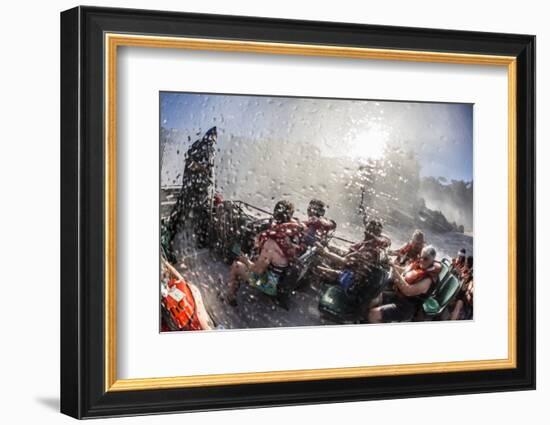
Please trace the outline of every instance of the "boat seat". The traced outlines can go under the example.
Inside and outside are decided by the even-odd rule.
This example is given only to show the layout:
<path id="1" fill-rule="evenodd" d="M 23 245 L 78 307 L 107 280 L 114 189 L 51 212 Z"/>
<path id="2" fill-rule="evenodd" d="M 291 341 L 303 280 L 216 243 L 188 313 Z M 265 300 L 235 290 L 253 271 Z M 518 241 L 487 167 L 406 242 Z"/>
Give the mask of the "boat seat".
<path id="1" fill-rule="evenodd" d="M 432 295 L 425 300 L 423 304 L 423 310 L 427 315 L 432 316 L 440 314 L 454 298 L 459 291 L 461 286 L 461 283 L 456 276 L 452 274 L 448 274 L 439 284 Z"/>

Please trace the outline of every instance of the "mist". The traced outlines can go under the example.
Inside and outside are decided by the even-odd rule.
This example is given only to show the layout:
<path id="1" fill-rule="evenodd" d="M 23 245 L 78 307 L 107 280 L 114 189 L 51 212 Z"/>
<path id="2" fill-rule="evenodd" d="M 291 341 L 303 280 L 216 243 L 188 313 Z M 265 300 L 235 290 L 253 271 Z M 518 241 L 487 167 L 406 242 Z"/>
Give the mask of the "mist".
<path id="1" fill-rule="evenodd" d="M 338 222 L 338 231 L 355 240 L 362 236 L 362 207 L 366 207 L 368 215 L 382 219 L 391 230 L 396 241 L 407 240 L 407 234 L 415 225 L 415 215 L 422 206 L 439 211 L 456 228 L 461 226 L 470 234 L 473 228 L 472 137 L 472 105 L 286 98 L 251 96 L 231 96 L 161 93 L 161 186 L 166 187 L 181 185 L 185 151 L 213 125 L 218 129 L 217 155 L 215 162 L 215 190 L 228 199 L 245 201 L 269 211 L 279 199 L 288 199 L 294 203 L 298 217 L 304 217 L 309 199 L 318 198 L 329 204 L 327 215 Z"/>
<path id="2" fill-rule="evenodd" d="M 201 94 L 162 92 L 161 97 L 161 124 L 163 128 L 181 130 L 193 137 L 216 125 L 220 134 L 219 143 L 221 148 L 231 140 L 255 140 L 288 141 L 294 145 L 311 144 L 317 147 L 321 156 L 330 158 L 343 157 L 358 159 L 381 158 L 387 143 L 415 152 L 422 163 L 422 175 L 467 181 L 472 181 L 472 130 L 473 108 L 471 104 L 457 104 L 356 100 Z"/>

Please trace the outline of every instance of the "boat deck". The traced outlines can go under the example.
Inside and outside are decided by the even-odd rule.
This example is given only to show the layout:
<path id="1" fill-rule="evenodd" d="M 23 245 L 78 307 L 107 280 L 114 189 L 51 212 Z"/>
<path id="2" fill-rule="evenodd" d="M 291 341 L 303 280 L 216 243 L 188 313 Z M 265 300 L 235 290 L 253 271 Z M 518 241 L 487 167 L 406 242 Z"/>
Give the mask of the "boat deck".
<path id="1" fill-rule="evenodd" d="M 206 307 L 212 318 L 219 327 L 226 329 L 266 328 L 274 327 L 309 326 L 332 324 L 321 317 L 318 308 L 318 304 L 321 288 L 308 285 L 290 295 L 287 310 L 276 303 L 272 298 L 245 284 L 241 284 L 237 297 L 238 306 L 232 307 L 223 301 L 223 297 L 226 293 L 229 266 L 218 259 L 207 250 L 202 250 L 185 259 L 186 269 L 178 267 L 184 278 L 197 286 L 200 290 Z"/>

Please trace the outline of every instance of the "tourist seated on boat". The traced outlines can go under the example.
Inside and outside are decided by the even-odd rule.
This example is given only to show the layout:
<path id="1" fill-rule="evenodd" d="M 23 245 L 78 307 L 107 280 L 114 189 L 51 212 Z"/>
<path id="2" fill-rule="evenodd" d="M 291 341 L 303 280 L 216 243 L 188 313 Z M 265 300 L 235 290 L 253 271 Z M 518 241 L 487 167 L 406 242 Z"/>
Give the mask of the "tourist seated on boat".
<path id="1" fill-rule="evenodd" d="M 318 199 L 312 199 L 309 203 L 307 210 L 307 215 L 308 217 L 304 224 L 306 228 L 304 232 L 304 245 L 311 246 L 318 242 L 323 242 L 326 240 L 328 233 L 336 229 L 336 222 L 325 217 L 327 207 L 325 203 Z"/>
<path id="2" fill-rule="evenodd" d="M 465 248 L 461 248 L 458 252 L 456 257 L 452 259 L 452 267 L 459 273 L 461 272 L 463 267 L 464 267 L 466 260 L 466 250 Z"/>
<path id="3" fill-rule="evenodd" d="M 398 249 L 389 251 L 388 254 L 397 256 L 396 264 L 403 266 L 411 262 L 418 260 L 420 256 L 422 250 L 425 246 L 425 240 L 423 232 L 417 229 L 413 233 L 410 241 Z"/>
<path id="4" fill-rule="evenodd" d="M 389 283 L 393 285 L 395 291 L 389 292 L 383 292 L 379 301 L 381 305 L 371 308 L 368 317 L 370 323 L 392 322 L 409 321 L 413 319 L 419 308 L 425 300 L 433 291 L 439 280 L 439 273 L 441 270 L 441 264 L 436 261 L 436 250 L 431 246 L 427 246 L 422 249 L 419 259 L 404 267 L 397 265 L 392 265 L 392 272 Z"/>
<path id="5" fill-rule="evenodd" d="M 474 290 L 473 267 L 473 256 L 468 256 L 463 267 L 461 272 L 462 286 L 451 314 L 451 320 L 471 320 L 473 317 L 473 302 Z"/>
<path id="6" fill-rule="evenodd" d="M 366 280 L 371 272 L 373 267 L 380 263 L 383 250 L 391 244 L 389 238 L 382 234 L 383 226 L 381 222 L 377 220 L 368 220 L 365 224 L 364 238 L 362 242 L 352 245 L 348 251 L 342 256 L 334 252 L 326 247 L 320 246 L 320 254 L 330 262 L 332 267 L 319 266 L 318 268 L 324 277 L 329 280 L 337 280 L 344 289 L 348 289 Z"/>
<path id="7" fill-rule="evenodd" d="M 253 260 L 245 256 L 241 256 L 232 264 L 229 274 L 229 288 L 227 300 L 230 305 L 236 306 L 236 296 L 241 282 L 250 281 L 253 285 L 260 280 L 266 280 L 269 284 L 277 286 L 284 276 L 290 263 L 303 248 L 301 242 L 303 236 L 304 226 L 293 219 L 294 207 L 292 203 L 282 199 L 275 206 L 273 214 L 273 222 L 270 228 L 260 233 L 256 240 L 256 251 L 260 254 Z"/>

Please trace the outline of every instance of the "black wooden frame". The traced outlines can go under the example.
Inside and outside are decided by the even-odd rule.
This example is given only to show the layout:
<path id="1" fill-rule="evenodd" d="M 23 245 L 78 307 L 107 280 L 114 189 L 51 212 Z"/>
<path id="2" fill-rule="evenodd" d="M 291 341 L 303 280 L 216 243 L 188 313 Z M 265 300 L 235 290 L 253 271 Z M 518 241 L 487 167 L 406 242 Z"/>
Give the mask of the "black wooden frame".
<path id="1" fill-rule="evenodd" d="M 535 386 L 535 36 L 305 21 L 120 9 L 78 7 L 61 13 L 61 311 L 61 412 L 78 418 L 316 403 L 531 389 Z M 104 50 L 103 37 L 105 32 L 114 32 L 329 45 L 513 56 L 517 57 L 517 245 L 517 369 L 342 379 L 305 382 L 268 383 L 214 387 L 115 392 L 104 392 L 104 166 Z"/>

